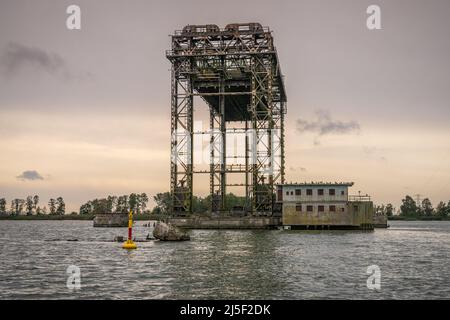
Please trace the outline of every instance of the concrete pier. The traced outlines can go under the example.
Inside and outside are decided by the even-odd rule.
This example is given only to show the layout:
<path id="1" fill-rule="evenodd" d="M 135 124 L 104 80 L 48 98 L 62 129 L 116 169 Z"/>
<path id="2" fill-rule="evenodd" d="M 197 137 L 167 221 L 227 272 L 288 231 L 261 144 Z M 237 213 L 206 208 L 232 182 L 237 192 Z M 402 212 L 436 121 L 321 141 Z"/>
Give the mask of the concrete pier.
<path id="1" fill-rule="evenodd" d="M 387 216 L 382 214 L 376 213 L 374 213 L 373 222 L 375 228 L 388 228 L 388 221 Z"/>
<path id="2" fill-rule="evenodd" d="M 103 214 L 96 214 L 93 220 L 93 226 L 96 227 L 127 227 L 128 225 L 128 214 L 126 213 L 107 213 Z"/>
<path id="3" fill-rule="evenodd" d="M 169 218 L 168 222 L 178 227 L 181 227 L 187 229 L 274 229 L 281 225 L 281 218 L 273 217 L 255 217 L 251 216 L 241 217 L 197 217 Z"/>

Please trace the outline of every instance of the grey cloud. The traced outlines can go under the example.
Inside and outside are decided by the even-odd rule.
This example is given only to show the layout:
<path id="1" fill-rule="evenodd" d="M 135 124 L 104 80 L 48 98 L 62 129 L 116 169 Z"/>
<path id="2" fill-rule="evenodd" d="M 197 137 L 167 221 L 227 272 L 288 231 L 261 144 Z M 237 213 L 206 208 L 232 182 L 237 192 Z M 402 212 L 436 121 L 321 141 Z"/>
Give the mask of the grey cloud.
<path id="1" fill-rule="evenodd" d="M 319 136 L 334 134 L 343 134 L 355 132 L 359 131 L 360 127 L 359 123 L 353 120 L 345 122 L 337 120 L 332 119 L 328 111 L 322 110 L 316 111 L 317 119 L 313 121 L 309 121 L 301 119 L 297 119 L 297 130 L 300 132 L 317 132 Z M 319 144 L 318 140 L 315 140 L 315 145 Z"/>
<path id="2" fill-rule="evenodd" d="M 26 171 L 25 171 L 20 175 L 16 177 L 17 179 L 25 181 L 26 180 L 32 180 L 30 181 L 37 180 L 44 180 L 44 178 L 35 170 L 28 170 Z"/>
<path id="3" fill-rule="evenodd" d="M 39 48 L 27 46 L 13 42 L 9 42 L 1 58 L 1 63 L 4 68 L 5 75 L 9 76 L 13 75 L 25 65 L 30 65 L 41 70 L 53 75 L 61 72 L 64 76 L 68 76 L 66 65 L 66 63 L 62 57 L 55 53 L 48 52 Z"/>

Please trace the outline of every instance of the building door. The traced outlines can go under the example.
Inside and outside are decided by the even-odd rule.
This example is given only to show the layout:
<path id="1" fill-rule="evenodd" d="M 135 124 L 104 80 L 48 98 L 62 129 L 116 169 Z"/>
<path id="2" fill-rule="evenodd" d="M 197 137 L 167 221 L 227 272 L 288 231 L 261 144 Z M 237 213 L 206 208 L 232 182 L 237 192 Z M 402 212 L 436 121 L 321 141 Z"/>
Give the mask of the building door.
<path id="1" fill-rule="evenodd" d="M 277 194 L 278 201 L 281 201 L 279 202 L 283 201 L 283 192 L 282 188 L 280 188 L 277 190 L 278 196 Z"/>

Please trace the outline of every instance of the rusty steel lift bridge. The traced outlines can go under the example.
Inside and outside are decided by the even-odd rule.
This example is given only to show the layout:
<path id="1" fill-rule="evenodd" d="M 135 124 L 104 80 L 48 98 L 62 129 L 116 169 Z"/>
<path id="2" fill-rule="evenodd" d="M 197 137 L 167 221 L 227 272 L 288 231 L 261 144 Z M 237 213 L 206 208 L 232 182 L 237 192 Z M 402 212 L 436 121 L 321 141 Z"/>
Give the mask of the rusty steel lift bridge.
<path id="1" fill-rule="evenodd" d="M 176 216 L 185 216 L 192 213 L 193 182 L 195 174 L 210 174 L 211 213 L 225 213 L 227 186 L 241 186 L 245 188 L 245 203 L 244 210 L 247 215 L 260 216 L 271 216 L 273 212 L 275 185 L 284 183 L 284 118 L 286 111 L 286 94 L 278 58 L 271 31 L 257 23 L 229 24 L 223 30 L 215 25 L 189 25 L 171 35 L 171 49 L 165 53 L 171 64 L 171 213 Z M 193 143 L 195 134 L 209 134 L 209 170 L 196 170 L 194 166 L 194 152 Z M 200 96 L 208 105 L 210 117 L 209 132 L 194 132 L 194 96 Z M 240 155 L 244 162 L 242 165 L 231 165 L 227 163 L 230 156 L 226 152 L 226 141 L 231 135 L 243 135 L 245 140 L 244 154 Z M 243 183 L 227 183 L 227 175 L 238 173 L 244 176 Z"/>

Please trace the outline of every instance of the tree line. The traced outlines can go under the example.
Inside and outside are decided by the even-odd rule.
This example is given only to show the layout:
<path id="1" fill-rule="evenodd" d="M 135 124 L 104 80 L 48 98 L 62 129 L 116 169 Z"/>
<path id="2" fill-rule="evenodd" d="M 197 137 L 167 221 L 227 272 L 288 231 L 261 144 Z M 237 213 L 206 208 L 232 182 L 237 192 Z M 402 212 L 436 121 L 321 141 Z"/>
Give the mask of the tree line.
<path id="1" fill-rule="evenodd" d="M 402 203 L 397 211 L 395 209 L 392 204 L 383 205 L 379 205 L 375 206 L 375 213 L 385 215 L 389 217 L 393 216 L 395 214 L 405 217 L 417 218 L 424 217 L 446 217 L 450 216 L 450 200 L 446 203 L 441 200 L 435 209 L 428 197 L 424 199 L 419 203 L 417 202 L 410 196 L 406 195 L 404 199 L 402 199 Z"/>
<path id="2" fill-rule="evenodd" d="M 402 200 L 402 204 L 397 211 L 391 203 L 379 205 L 375 205 L 375 213 L 385 215 L 389 217 L 396 214 L 401 216 L 410 217 L 430 217 L 434 216 L 439 217 L 446 217 L 450 216 L 450 199 L 447 204 L 442 201 L 434 209 L 429 198 L 426 198 L 418 205 L 411 196 L 407 195 Z M 160 214 L 166 214 L 170 211 L 171 197 L 169 192 L 159 193 L 155 196 L 153 198 L 156 204 L 151 213 Z M 198 213 L 205 213 L 209 211 L 211 207 L 211 196 L 209 195 L 203 198 L 195 196 L 193 196 L 192 204 L 193 212 Z M 245 207 L 245 197 L 236 196 L 232 193 L 226 194 L 226 210 L 230 210 L 234 207 L 239 206 Z"/>
<path id="3" fill-rule="evenodd" d="M 153 198 L 156 205 L 150 210 L 146 209 L 149 199 L 146 193 L 132 193 L 128 195 L 117 196 L 109 195 L 105 198 L 91 200 L 80 206 L 79 215 L 87 215 L 103 213 L 128 213 L 130 209 L 137 214 L 168 214 L 170 209 L 171 201 L 170 191 L 156 194 Z M 414 218 L 427 217 L 450 217 L 450 199 L 447 203 L 440 201 L 435 209 L 428 197 L 424 199 L 418 204 L 411 196 L 406 195 L 397 211 L 392 204 L 375 205 L 375 212 L 389 217 L 395 215 Z M 38 195 L 33 196 L 27 196 L 26 199 L 13 199 L 8 210 L 7 206 L 7 202 L 5 198 L 0 198 L 0 215 L 10 215 L 14 216 L 21 215 L 64 215 L 66 210 L 64 199 L 61 197 L 49 199 L 47 206 L 39 206 L 40 199 Z M 208 212 L 211 207 L 211 195 L 205 197 L 193 196 L 192 204 L 193 212 L 202 214 Z M 228 193 L 225 198 L 226 204 L 226 210 L 231 210 L 235 207 L 245 207 L 245 197 L 237 196 L 232 193 Z"/>
<path id="4" fill-rule="evenodd" d="M 132 194 L 119 196 L 109 195 L 105 198 L 91 200 L 80 206 L 79 213 L 80 215 L 84 215 L 106 213 L 128 213 L 130 209 L 136 214 L 151 213 L 146 209 L 149 199 L 146 193 L 136 194 L 138 193 L 130 193 Z"/>
<path id="5" fill-rule="evenodd" d="M 435 209 L 431 202 L 428 198 L 423 199 L 420 203 L 416 203 L 416 202 L 411 196 L 407 195 L 402 201 L 402 205 L 400 207 L 400 216 L 417 217 L 431 217 L 433 216 L 446 217 L 450 216 L 450 199 L 446 204 L 441 200 Z"/>
<path id="6" fill-rule="evenodd" d="M 0 198 L 0 215 L 10 215 L 14 216 L 21 215 L 44 215 L 48 214 L 53 215 L 65 215 L 65 203 L 63 197 L 53 198 L 49 199 L 48 204 L 48 209 L 46 206 L 42 207 L 39 204 L 40 199 L 38 195 L 30 196 L 32 195 L 26 197 L 26 199 L 21 199 L 17 198 L 12 200 L 10 206 L 10 210 L 7 209 L 7 202 L 5 198 Z"/>
<path id="7" fill-rule="evenodd" d="M 152 214 L 168 214 L 170 209 L 171 199 L 170 192 L 165 192 L 156 194 L 153 198 L 156 205 L 152 210 Z M 192 211 L 195 213 L 200 213 L 200 214 L 208 212 L 211 208 L 211 195 L 205 197 L 193 196 L 192 199 Z M 235 207 L 245 207 L 245 197 L 241 196 L 234 195 L 233 193 L 228 193 L 225 197 L 225 210 L 231 210 Z"/>

